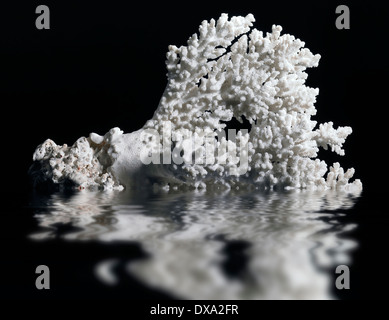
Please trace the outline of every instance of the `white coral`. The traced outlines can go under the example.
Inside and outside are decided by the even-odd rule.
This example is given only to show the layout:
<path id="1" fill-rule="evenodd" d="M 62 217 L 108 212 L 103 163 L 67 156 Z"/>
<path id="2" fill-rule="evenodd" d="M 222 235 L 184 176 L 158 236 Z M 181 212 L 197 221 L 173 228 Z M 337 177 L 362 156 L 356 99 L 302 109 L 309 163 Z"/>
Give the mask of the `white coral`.
<path id="1" fill-rule="evenodd" d="M 116 184 L 130 185 L 134 172 L 138 170 L 149 176 L 173 183 L 200 186 L 219 184 L 230 186 L 243 183 L 258 184 L 267 187 L 279 186 L 291 188 L 323 188 L 352 189 L 348 181 L 355 171 L 351 169 L 344 174 L 335 164 L 325 180 L 328 164 L 316 158 L 320 146 L 326 149 L 329 145 L 333 151 L 344 156 L 343 143 L 352 130 L 348 127 L 333 128 L 332 122 L 322 124 L 315 130 L 317 123 L 310 119 L 317 111 L 314 105 L 319 89 L 305 86 L 306 68 L 318 66 L 320 55 L 311 53 L 304 42 L 288 34 L 281 35 L 282 27 L 272 26 L 272 32 L 265 35 L 252 27 L 255 18 L 250 14 L 245 17 L 233 17 L 229 20 L 227 14 L 222 14 L 218 20 L 203 21 L 199 29 L 199 35 L 194 34 L 189 38 L 186 46 L 169 46 L 166 63 L 168 82 L 158 107 L 153 116 L 140 131 L 122 136 L 109 144 L 117 153 L 116 158 L 108 157 L 112 163 L 106 164 L 101 168 L 88 168 L 84 174 L 94 176 L 92 185 L 100 183 L 100 177 L 105 171 Z M 196 133 L 194 140 L 195 150 L 182 140 L 177 142 L 184 152 L 184 159 L 191 158 L 193 152 L 200 152 L 205 157 L 201 164 L 187 161 L 181 165 L 150 165 L 146 168 L 138 165 L 143 142 L 150 150 L 157 150 L 161 156 L 174 147 L 162 131 L 167 122 L 174 130 L 184 135 L 189 132 Z M 60 181 L 57 177 L 65 176 L 76 181 L 82 181 L 76 173 L 67 172 L 62 161 L 55 159 L 59 151 L 54 154 L 50 151 L 53 147 L 52 142 L 48 142 L 36 152 L 35 160 L 50 162 L 54 182 Z M 250 133 L 237 135 L 236 141 L 228 141 L 224 138 L 216 139 L 217 133 L 225 128 L 225 122 L 235 118 L 242 121 L 242 115 L 252 124 Z M 82 158 L 91 166 L 89 159 L 95 159 L 103 139 L 92 134 L 89 139 L 81 141 L 75 148 L 76 155 L 83 144 L 90 144 L 92 151 L 85 145 Z M 234 158 L 223 152 L 216 155 L 205 152 L 206 142 L 198 140 L 200 130 L 207 135 L 214 136 L 216 147 L 222 148 L 227 145 L 238 152 Z M 157 139 L 140 134 L 155 129 L 160 135 Z M 237 160 L 244 155 L 249 163 L 244 170 L 240 170 L 244 165 Z M 360 180 L 353 183 L 354 188 L 361 189 Z M 216 161 L 210 164 L 204 159 L 208 156 Z M 245 142 L 249 148 L 247 152 L 241 147 Z"/>
<path id="2" fill-rule="evenodd" d="M 112 143 L 124 133 L 118 128 L 112 128 L 104 137 L 93 133 L 92 132 L 89 138 L 81 137 L 70 147 L 65 144 L 61 146 L 56 145 L 52 140 L 48 139 L 42 144 L 38 146 L 33 156 L 33 161 L 38 161 L 41 165 L 39 168 L 40 179 L 51 181 L 58 184 L 63 185 L 69 182 L 76 185 L 79 189 L 90 188 L 116 189 L 121 190 L 123 188 L 117 181 L 109 169 L 116 156 L 115 146 Z M 30 170 L 31 174 L 34 174 L 34 166 Z"/>
<path id="3" fill-rule="evenodd" d="M 288 34 L 281 36 L 281 26 L 273 26 L 272 31 L 264 36 L 262 32 L 254 29 L 249 33 L 254 17 L 250 14 L 245 17 L 233 17 L 229 20 L 225 13 L 217 20 L 203 21 L 197 34 L 190 37 L 186 46 L 170 46 L 167 55 L 168 84 L 153 118 L 146 123 L 145 128 L 152 128 L 160 131 L 162 136 L 163 121 L 170 121 L 176 130 L 188 129 L 194 131 L 198 128 L 206 128 L 212 131 L 223 129 L 225 125 L 222 121 L 229 121 L 234 117 L 240 121 L 243 115 L 252 126 L 249 136 L 249 167 L 256 169 L 250 171 L 250 180 L 270 186 L 279 185 L 302 188 L 313 187 L 335 187 L 334 180 L 329 184 L 323 177 L 327 171 L 327 166 L 324 161 L 316 159 L 319 146 L 325 148 L 329 145 L 334 152 L 344 156 L 343 144 L 346 138 L 352 131 L 350 127 L 340 127 L 334 130 L 332 122 L 320 124 L 319 129 L 314 130 L 317 122 L 310 119 L 317 111 L 314 105 L 319 90 L 304 85 L 307 77 L 306 68 L 318 66 L 320 55 L 313 55 L 307 48 L 303 48 L 304 42 Z M 215 166 L 199 166 L 195 164 L 183 166 L 193 178 L 202 175 L 205 168 L 209 174 L 215 170 Z M 225 179 L 230 171 L 224 169 Z M 348 180 L 353 174 L 342 177 Z M 234 176 L 229 176 L 228 180 L 234 180 Z M 241 140 L 236 140 L 237 148 Z"/>

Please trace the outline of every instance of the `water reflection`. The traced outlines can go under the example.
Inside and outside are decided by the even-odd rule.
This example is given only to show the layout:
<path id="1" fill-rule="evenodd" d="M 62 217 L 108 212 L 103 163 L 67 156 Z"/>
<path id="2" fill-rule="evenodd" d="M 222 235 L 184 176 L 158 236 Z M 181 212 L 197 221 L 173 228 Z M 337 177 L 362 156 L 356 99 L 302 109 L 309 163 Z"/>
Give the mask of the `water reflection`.
<path id="1" fill-rule="evenodd" d="M 36 240 L 58 237 L 71 241 L 97 240 L 107 242 L 115 240 L 137 241 L 150 256 L 144 259 L 128 262 L 126 271 L 149 286 L 164 290 L 179 298 L 200 299 L 324 299 L 333 298 L 330 292 L 334 282 L 328 271 L 336 265 L 349 263 L 350 250 L 356 246 L 355 242 L 341 235 L 355 225 L 339 223 L 338 217 L 352 207 L 357 197 L 332 191 L 276 192 L 261 193 L 257 192 L 180 192 L 142 194 L 95 192 L 82 191 L 66 198 L 61 192 L 45 198 L 36 198 L 33 204 L 40 229 L 29 237 Z M 97 278 L 108 286 L 115 286 L 117 282 L 113 269 L 117 261 L 114 256 L 97 264 L 95 269 Z M 66 225 L 68 232 L 60 232 Z"/>

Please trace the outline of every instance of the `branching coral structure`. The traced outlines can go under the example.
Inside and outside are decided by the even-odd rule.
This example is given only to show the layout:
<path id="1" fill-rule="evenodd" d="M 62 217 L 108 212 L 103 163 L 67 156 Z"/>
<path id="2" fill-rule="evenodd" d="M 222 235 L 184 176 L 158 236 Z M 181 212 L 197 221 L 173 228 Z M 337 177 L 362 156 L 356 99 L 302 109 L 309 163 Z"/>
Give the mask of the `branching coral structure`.
<path id="1" fill-rule="evenodd" d="M 337 162 L 328 168 L 324 161 L 317 158 L 320 147 L 344 156 L 343 144 L 352 131 L 351 127 L 334 127 L 332 122 L 320 124 L 310 118 L 316 114 L 315 101 L 320 90 L 306 86 L 307 73 L 305 69 L 318 66 L 320 55 L 311 53 L 304 42 L 288 34 L 281 35 L 282 27 L 273 25 L 271 33 L 264 34 L 253 27 L 254 15 L 241 16 L 229 18 L 227 14 L 222 14 L 218 20 L 202 21 L 198 34 L 191 35 L 184 47 L 169 46 L 166 63 L 168 83 L 153 117 L 138 131 L 127 134 L 115 127 L 103 137 L 93 133 L 87 138 L 80 138 L 72 147 L 58 146 L 49 139 L 38 147 L 34 155 L 35 165 L 31 171 L 38 181 L 49 181 L 59 184 L 71 181 L 73 185 L 83 188 L 96 187 L 108 189 L 118 189 L 134 185 L 139 176 L 145 177 L 145 181 L 172 186 L 213 187 L 231 187 L 246 185 L 266 188 L 337 189 L 349 191 L 360 191 L 363 187 L 359 179 L 349 182 L 355 172 L 353 168 L 344 171 Z M 226 129 L 226 124 L 234 118 L 241 122 L 244 116 L 251 126 L 250 131 L 239 130 L 233 140 L 220 134 Z M 159 161 L 146 161 L 148 156 Z M 172 160 L 163 162 L 171 156 Z"/>

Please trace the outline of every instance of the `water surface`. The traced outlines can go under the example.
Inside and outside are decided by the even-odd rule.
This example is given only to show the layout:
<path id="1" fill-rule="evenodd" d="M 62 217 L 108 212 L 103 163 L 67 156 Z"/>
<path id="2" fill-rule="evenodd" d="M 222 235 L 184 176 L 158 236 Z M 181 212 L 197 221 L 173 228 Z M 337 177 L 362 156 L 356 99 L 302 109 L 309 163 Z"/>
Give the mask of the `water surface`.
<path id="1" fill-rule="evenodd" d="M 105 256 L 94 260 L 88 275 L 108 290 L 119 286 L 123 291 L 137 290 L 132 286 L 123 286 L 123 281 L 127 277 L 148 288 L 175 298 L 202 299 L 334 299 L 334 268 L 341 264 L 352 264 L 350 254 L 357 245 L 356 241 L 346 236 L 356 225 L 352 223 L 346 223 L 340 220 L 353 206 L 358 197 L 331 191 L 277 192 L 241 191 L 209 192 L 205 191 L 132 193 L 128 192 L 96 192 L 82 191 L 71 194 L 57 193 L 46 195 L 33 195 L 31 204 L 38 227 L 28 235 L 30 241 L 41 243 L 56 241 L 73 243 L 73 247 L 77 245 L 93 244 L 92 256 L 101 245 Z M 140 250 L 115 250 L 124 243 L 136 246 Z M 76 257 L 80 264 L 85 264 L 84 258 Z"/>

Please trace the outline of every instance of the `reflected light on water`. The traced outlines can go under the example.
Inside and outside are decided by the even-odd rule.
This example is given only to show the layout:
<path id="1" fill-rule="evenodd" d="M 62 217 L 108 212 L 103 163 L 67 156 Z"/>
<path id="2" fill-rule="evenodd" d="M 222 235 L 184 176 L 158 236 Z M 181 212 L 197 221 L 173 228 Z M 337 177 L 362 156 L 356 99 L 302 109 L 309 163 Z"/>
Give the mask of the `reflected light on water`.
<path id="1" fill-rule="evenodd" d="M 216 193 L 195 191 L 182 193 L 134 194 L 127 192 L 93 192 L 83 191 L 67 197 L 59 192 L 45 198 L 35 198 L 34 208 L 40 229 L 29 237 L 37 241 L 58 237 L 58 227 L 64 224 L 73 226 L 73 231 L 59 236 L 66 241 L 97 241 L 109 242 L 114 240 L 137 242 L 149 256 L 143 259 L 127 262 L 126 271 L 148 286 L 163 290 L 176 297 L 190 299 L 332 299 L 333 275 L 328 272 L 336 265 L 350 263 L 350 250 L 356 247 L 356 242 L 346 237 L 344 232 L 352 229 L 355 225 L 342 223 L 337 219 L 353 206 L 357 197 L 332 191 L 276 192 L 258 193 L 233 191 Z M 108 286 L 116 286 L 118 281 L 114 273 L 117 256 L 98 263 L 95 268 L 96 278 Z"/>

